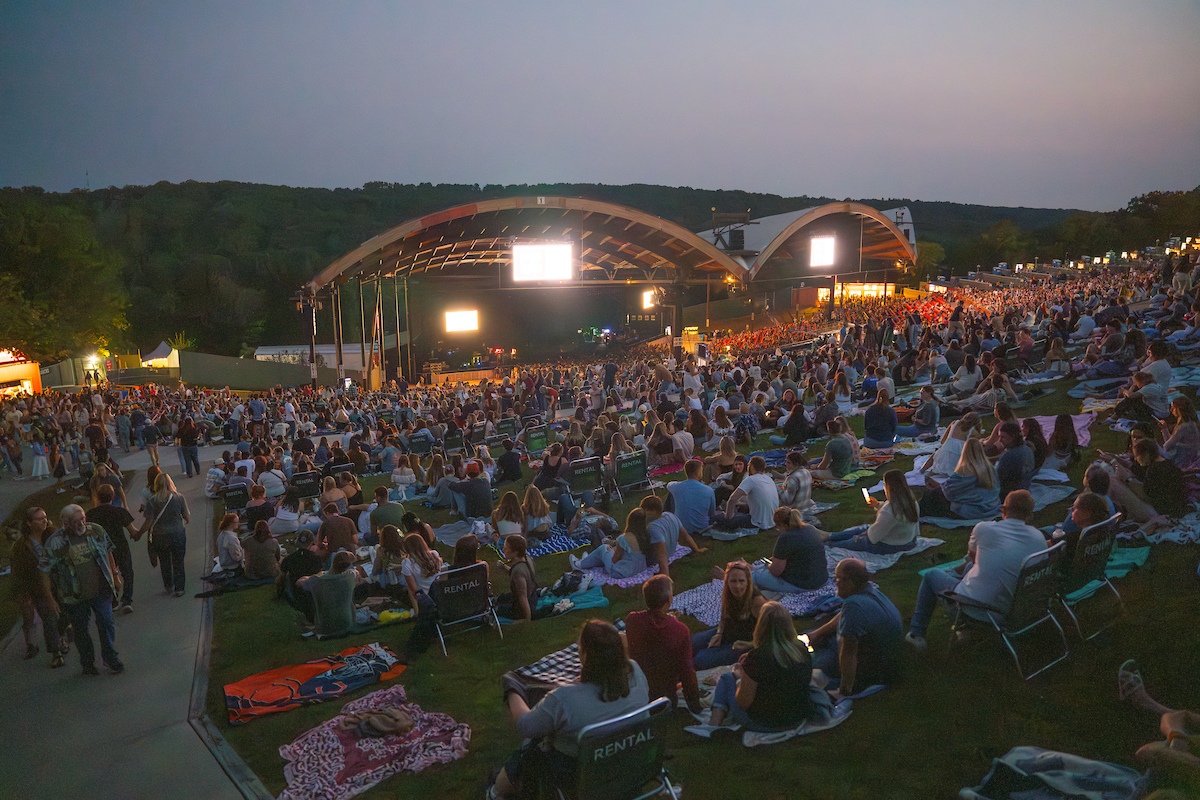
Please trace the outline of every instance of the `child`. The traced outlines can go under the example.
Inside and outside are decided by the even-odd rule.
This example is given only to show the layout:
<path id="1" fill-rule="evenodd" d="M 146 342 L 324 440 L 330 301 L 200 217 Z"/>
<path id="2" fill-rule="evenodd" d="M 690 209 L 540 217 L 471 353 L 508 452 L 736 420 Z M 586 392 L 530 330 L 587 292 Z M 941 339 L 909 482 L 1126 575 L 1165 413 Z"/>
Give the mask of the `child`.
<path id="1" fill-rule="evenodd" d="M 34 460 L 32 474 L 32 478 L 38 480 L 49 477 L 50 473 L 47 456 L 47 451 L 45 445 L 38 439 L 34 439 L 31 445 Z"/>

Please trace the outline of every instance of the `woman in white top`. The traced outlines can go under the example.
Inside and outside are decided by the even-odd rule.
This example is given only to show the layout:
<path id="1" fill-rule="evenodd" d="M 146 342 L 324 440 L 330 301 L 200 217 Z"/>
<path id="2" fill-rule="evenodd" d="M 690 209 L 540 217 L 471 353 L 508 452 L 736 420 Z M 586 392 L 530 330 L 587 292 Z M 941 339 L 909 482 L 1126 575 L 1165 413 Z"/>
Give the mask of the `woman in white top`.
<path id="1" fill-rule="evenodd" d="M 522 509 L 520 501 L 515 492 L 509 491 L 504 494 L 497 507 L 492 514 L 492 524 L 496 531 L 497 537 L 501 540 L 510 535 L 521 535 L 525 533 L 525 515 Z"/>
<path id="2" fill-rule="evenodd" d="M 976 363 L 975 357 L 969 354 L 965 358 L 964 363 L 955 373 L 947 390 L 947 395 L 964 396 L 973 392 L 983 377 L 982 371 Z"/>
<path id="3" fill-rule="evenodd" d="M 429 588 L 443 567 L 442 557 L 435 550 L 431 549 L 420 534 L 412 533 L 404 536 L 403 547 L 406 557 L 401 572 L 407 587 L 415 616 L 419 609 L 418 594 L 428 595 Z"/>
<path id="4" fill-rule="evenodd" d="M 915 547 L 920 528 L 918 505 L 908 485 L 905 474 L 900 470 L 888 470 L 884 476 L 884 486 L 887 502 L 881 503 L 874 498 L 869 498 L 868 504 L 877 510 L 876 520 L 869 525 L 857 526 L 828 536 L 828 545 L 848 550 L 881 554 L 889 554 L 907 551 Z"/>
<path id="5" fill-rule="evenodd" d="M 257 483 L 265 489 L 266 497 L 271 498 L 280 497 L 284 495 L 286 491 L 286 477 L 277 460 L 271 469 L 265 470 L 259 474 Z"/>
<path id="6" fill-rule="evenodd" d="M 835 381 L 834 387 L 835 397 L 838 407 L 839 414 L 844 415 L 850 413 L 854 406 L 852 399 L 852 392 L 846 372 L 839 372 Z"/>
<path id="7" fill-rule="evenodd" d="M 920 471 L 925 474 L 938 475 L 949 475 L 954 471 L 961 457 L 965 442 L 980 425 L 980 417 L 976 411 L 969 411 L 951 425 L 943 436 L 939 449 L 925 462 Z"/>
<path id="8" fill-rule="evenodd" d="M 719 447 L 721 439 L 732 435 L 734 426 L 729 419 L 726 408 L 717 406 L 713 418 L 709 423 L 709 435 L 703 446 L 704 450 L 710 452 L 715 450 Z"/>

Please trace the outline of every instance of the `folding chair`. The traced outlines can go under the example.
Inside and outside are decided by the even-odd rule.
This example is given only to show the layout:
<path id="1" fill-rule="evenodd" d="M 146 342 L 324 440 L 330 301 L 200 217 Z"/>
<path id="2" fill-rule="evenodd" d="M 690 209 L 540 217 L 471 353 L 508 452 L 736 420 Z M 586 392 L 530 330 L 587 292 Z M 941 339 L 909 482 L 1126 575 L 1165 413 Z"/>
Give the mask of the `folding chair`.
<path id="1" fill-rule="evenodd" d="M 638 448 L 631 452 L 618 455 L 615 460 L 614 467 L 614 488 L 617 494 L 619 502 L 623 502 L 622 490 L 635 489 L 649 484 L 648 469 L 648 456 L 645 450 Z"/>
<path id="2" fill-rule="evenodd" d="M 1059 542 L 1049 548 L 1032 554 L 1024 559 L 1013 591 L 1011 606 L 1006 616 L 1001 610 L 951 591 L 941 596 L 955 604 L 957 611 L 953 627 L 957 632 L 969 625 L 969 620 L 991 626 L 999 635 L 1013 659 L 1018 672 L 1024 680 L 1029 680 L 1067 657 L 1069 652 L 1064 631 L 1050 610 L 1061 578 L 1061 564 L 1065 550 L 1065 542 Z M 1016 638 L 1048 622 L 1057 630 L 1064 653 L 1027 676 L 1013 642 Z"/>
<path id="3" fill-rule="evenodd" d="M 498 420 L 495 426 L 497 435 L 501 437 L 506 437 L 515 438 L 517 434 L 517 421 L 515 417 L 507 417 Z"/>
<path id="4" fill-rule="evenodd" d="M 580 459 L 570 462 L 571 477 L 569 483 L 569 490 L 572 495 L 580 495 L 587 491 L 596 491 L 602 488 L 602 459 L 594 456 L 589 458 Z"/>
<path id="5" fill-rule="evenodd" d="M 576 790 L 573 796 L 578 800 L 643 800 L 666 790 L 671 797 L 676 795 L 663 762 L 667 759 L 665 722 L 671 717 L 671 703 L 665 698 L 659 698 L 651 703 L 617 718 L 585 726 L 578 734 L 578 761 Z M 558 793 L 559 800 L 566 800 L 567 796 L 560 787 Z"/>
<path id="6" fill-rule="evenodd" d="M 528 458 L 540 458 L 543 452 L 548 445 L 548 432 L 545 425 L 526 428 L 525 433 L 525 446 Z"/>
<path id="7" fill-rule="evenodd" d="M 353 463 L 348 463 L 346 464 L 342 464 L 329 467 L 329 474 L 336 478 L 339 474 L 346 473 L 354 473 L 354 467 Z"/>
<path id="8" fill-rule="evenodd" d="M 467 448 L 463 433 L 460 431 L 454 434 L 446 434 L 443 438 L 442 446 L 443 454 L 447 457 L 456 452 L 465 452 Z"/>
<path id="9" fill-rule="evenodd" d="M 409 449 L 410 454 L 419 456 L 428 455 L 433 451 L 433 442 L 422 437 L 418 438 L 410 438 Z"/>
<path id="10" fill-rule="evenodd" d="M 240 484 L 226 489 L 223 495 L 225 509 L 226 513 L 240 513 L 244 511 L 249 501 L 249 487 Z"/>
<path id="11" fill-rule="evenodd" d="M 430 597 L 438 609 L 437 632 L 444 655 L 448 655 L 442 628 L 469 621 L 485 620 L 490 616 L 502 640 L 503 633 L 496 614 L 490 591 L 487 565 L 481 562 L 473 565 L 440 573 L 430 587 Z"/>
<path id="12" fill-rule="evenodd" d="M 300 499 L 307 499 L 316 497 L 321 494 L 322 476 L 319 471 L 314 470 L 293 474 L 290 484 L 292 488 L 296 491 Z"/>
<path id="13" fill-rule="evenodd" d="M 1114 547 L 1118 523 L 1122 515 L 1118 513 L 1108 519 L 1084 529 L 1081 533 L 1075 548 L 1074 557 L 1068 565 L 1057 592 L 1056 598 L 1073 622 L 1081 639 L 1087 641 L 1112 626 L 1125 609 L 1121 596 L 1106 576 L 1106 567 Z M 1079 620 L 1074 612 L 1074 607 L 1104 587 L 1108 588 L 1116 598 L 1120 611 L 1106 624 L 1096 630 L 1090 636 L 1085 636 Z M 1081 590 L 1094 583 L 1101 584 L 1084 594 Z"/>

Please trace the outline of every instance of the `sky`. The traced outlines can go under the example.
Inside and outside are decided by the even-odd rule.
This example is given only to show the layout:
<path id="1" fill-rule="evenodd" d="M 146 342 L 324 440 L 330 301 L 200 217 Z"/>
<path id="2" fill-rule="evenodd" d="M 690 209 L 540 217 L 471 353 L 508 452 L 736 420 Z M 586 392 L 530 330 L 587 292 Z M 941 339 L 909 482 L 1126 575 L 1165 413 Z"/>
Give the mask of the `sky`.
<path id="1" fill-rule="evenodd" d="M 1196 0 L 983 2 L 614 1 L 396 2 L 69 2 L 14 0 L 0 4 L 0 186 L 38 185 L 52 191 L 172 182 L 229 180 L 297 186 L 357 187 L 369 181 L 500 184 L 549 182 L 642 183 L 842 198 L 905 198 L 999 205 L 1113 210 L 1147 191 L 1191 189 L 1200 184 L 1200 4 Z"/>

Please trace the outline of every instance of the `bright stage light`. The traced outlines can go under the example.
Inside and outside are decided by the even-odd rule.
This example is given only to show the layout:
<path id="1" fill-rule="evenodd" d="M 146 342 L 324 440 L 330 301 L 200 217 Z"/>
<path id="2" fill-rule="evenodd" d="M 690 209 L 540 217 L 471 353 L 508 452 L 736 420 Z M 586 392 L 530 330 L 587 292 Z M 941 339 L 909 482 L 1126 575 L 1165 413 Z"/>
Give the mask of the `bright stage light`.
<path id="1" fill-rule="evenodd" d="M 821 236 L 811 238 L 810 261 L 810 267 L 824 267 L 833 266 L 835 262 L 834 254 L 835 252 L 835 237 L 831 236 Z"/>
<path id="2" fill-rule="evenodd" d="M 642 293 L 643 309 L 650 309 L 655 307 L 655 290 L 649 290 Z"/>
<path id="3" fill-rule="evenodd" d="M 478 331 L 478 310 L 470 310 L 468 311 L 454 311 L 446 312 L 446 332 Z"/>
<path id="4" fill-rule="evenodd" d="M 514 244 L 512 248 L 513 281 L 568 281 L 574 279 L 574 268 L 573 247 L 569 242 L 559 244 Z"/>

